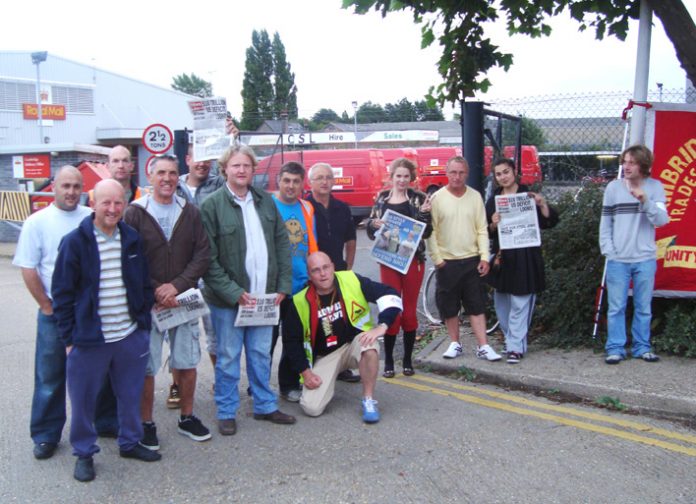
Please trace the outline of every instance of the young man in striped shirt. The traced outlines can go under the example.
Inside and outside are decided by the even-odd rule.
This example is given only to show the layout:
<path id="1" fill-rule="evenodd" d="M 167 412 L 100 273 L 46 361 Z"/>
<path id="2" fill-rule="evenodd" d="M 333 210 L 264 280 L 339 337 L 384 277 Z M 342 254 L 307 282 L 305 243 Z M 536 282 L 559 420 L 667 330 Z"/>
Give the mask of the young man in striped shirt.
<path id="1" fill-rule="evenodd" d="M 60 246 L 52 283 L 53 307 L 60 337 L 66 345 L 67 359 L 67 380 L 72 409 L 70 440 L 76 460 L 74 479 L 85 482 L 95 479 L 93 455 L 99 451 L 94 421 L 98 393 L 108 374 L 119 404 L 119 424 L 118 443 L 121 457 L 157 462 L 162 456 L 139 445 L 143 432 L 140 420 L 140 401 L 148 358 L 149 334 L 154 296 L 141 241 L 135 230 L 120 221 L 126 201 L 123 188 L 115 179 L 100 181 L 95 187 L 95 212 L 81 222 L 78 228 L 66 235 Z"/>

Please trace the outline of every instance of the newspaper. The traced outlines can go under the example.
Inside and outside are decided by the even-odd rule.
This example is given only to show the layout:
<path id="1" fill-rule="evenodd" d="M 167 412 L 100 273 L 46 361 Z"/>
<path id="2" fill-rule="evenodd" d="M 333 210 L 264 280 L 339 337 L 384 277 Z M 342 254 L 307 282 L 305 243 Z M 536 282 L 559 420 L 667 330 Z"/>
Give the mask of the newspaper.
<path id="1" fill-rule="evenodd" d="M 407 273 L 425 230 L 426 224 L 388 209 L 381 219 L 385 223 L 377 232 L 371 251 L 371 255 L 377 262 L 393 269 L 403 274 Z"/>
<path id="2" fill-rule="evenodd" d="M 153 308 L 152 313 L 153 320 L 158 330 L 161 331 L 167 330 L 210 313 L 208 306 L 205 302 L 200 289 L 192 288 L 176 296 L 179 306 L 174 308 L 167 308 L 157 311 Z"/>
<path id="3" fill-rule="evenodd" d="M 188 102 L 193 116 L 193 156 L 195 161 L 218 159 L 223 152 L 230 146 L 230 138 L 226 133 L 225 123 L 227 115 L 226 99 L 221 97 L 213 97 Z"/>
<path id="4" fill-rule="evenodd" d="M 280 308 L 276 303 L 277 294 L 274 293 L 270 294 L 253 294 L 254 301 L 248 305 L 239 305 L 235 322 L 235 327 L 256 326 L 270 326 L 279 324 Z"/>
<path id="5" fill-rule="evenodd" d="M 500 249 L 512 249 L 541 246 L 541 239 L 535 200 L 525 193 L 510 195 L 500 195 L 495 197 L 496 210 L 501 219 L 498 225 L 498 233 Z"/>

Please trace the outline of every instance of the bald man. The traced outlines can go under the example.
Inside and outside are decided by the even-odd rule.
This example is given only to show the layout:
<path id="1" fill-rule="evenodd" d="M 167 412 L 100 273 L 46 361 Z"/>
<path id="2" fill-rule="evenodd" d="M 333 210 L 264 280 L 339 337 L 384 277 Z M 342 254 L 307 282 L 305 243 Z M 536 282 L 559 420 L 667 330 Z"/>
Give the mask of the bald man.
<path id="1" fill-rule="evenodd" d="M 108 375 L 119 404 L 119 423 L 118 444 L 121 456 L 149 462 L 159 460 L 162 456 L 138 444 L 144 433 L 140 420 L 140 400 L 148 357 L 149 336 L 154 295 L 141 240 L 136 231 L 121 221 L 126 202 L 124 189 L 118 181 L 110 179 L 99 182 L 94 188 L 95 208 L 93 216 L 86 217 L 75 230 L 66 235 L 60 246 L 52 283 L 53 307 L 60 337 L 65 344 L 67 355 L 67 381 L 72 410 L 70 440 L 77 459 L 74 472 L 75 480 L 85 482 L 95 479 L 93 455 L 99 451 L 94 420 L 99 390 Z"/>
<path id="2" fill-rule="evenodd" d="M 24 224 L 20 235 L 13 264 L 21 268 L 22 276 L 27 288 L 38 305 L 36 346 L 35 351 L 34 392 L 31 411 L 30 432 L 34 445 L 34 456 L 38 459 L 46 459 L 52 456 L 59 442 L 66 419 L 65 394 L 65 348 L 58 336 L 51 298 L 51 282 L 59 244 L 64 235 L 76 228 L 85 217 L 91 214 L 91 210 L 79 205 L 83 182 L 81 174 L 74 166 L 66 165 L 59 169 L 54 178 L 55 201 L 44 209 L 31 215 Z"/>
<path id="3" fill-rule="evenodd" d="M 120 144 L 111 149 L 108 156 L 107 167 L 112 179 L 117 181 L 123 187 L 126 203 L 129 203 L 143 196 L 146 192 L 143 188 L 139 187 L 132 179 L 134 164 L 129 150 Z M 94 208 L 94 190 L 90 190 L 88 194 L 89 196 L 89 206 Z"/>
<path id="4" fill-rule="evenodd" d="M 333 396 L 337 377 L 340 372 L 350 368 L 359 368 L 363 387 L 362 410 L 364 423 L 377 423 L 380 417 L 373 395 L 379 368 L 379 344 L 376 339 L 383 336 L 402 309 L 402 303 L 395 289 L 348 271 L 335 271 L 334 265 L 328 255 L 322 251 L 310 255 L 307 261 L 309 286 L 292 297 L 292 302 L 284 320 L 283 343 L 294 371 L 302 375 L 304 383 L 300 403 L 301 408 L 309 416 L 320 416 Z M 369 302 L 376 303 L 379 309 L 378 324 L 374 325 L 370 316 Z"/>

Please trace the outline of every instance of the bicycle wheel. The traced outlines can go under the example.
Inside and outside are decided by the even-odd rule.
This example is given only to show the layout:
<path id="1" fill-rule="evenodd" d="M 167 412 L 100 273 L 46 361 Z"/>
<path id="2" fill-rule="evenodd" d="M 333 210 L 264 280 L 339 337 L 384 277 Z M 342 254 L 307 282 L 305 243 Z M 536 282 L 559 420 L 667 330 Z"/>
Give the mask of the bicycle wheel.
<path id="1" fill-rule="evenodd" d="M 485 313 L 486 317 L 486 333 L 489 335 L 495 332 L 499 327 L 499 322 L 495 308 L 494 301 L 494 289 L 489 285 L 485 286 L 486 291 L 485 295 L 486 303 L 486 309 Z"/>
<path id="2" fill-rule="evenodd" d="M 429 321 L 434 324 L 441 324 L 442 322 L 439 315 L 439 311 L 437 308 L 435 295 L 437 282 L 436 277 L 436 268 L 431 268 L 426 277 L 421 293 L 421 303 L 423 310 L 423 312 Z"/>

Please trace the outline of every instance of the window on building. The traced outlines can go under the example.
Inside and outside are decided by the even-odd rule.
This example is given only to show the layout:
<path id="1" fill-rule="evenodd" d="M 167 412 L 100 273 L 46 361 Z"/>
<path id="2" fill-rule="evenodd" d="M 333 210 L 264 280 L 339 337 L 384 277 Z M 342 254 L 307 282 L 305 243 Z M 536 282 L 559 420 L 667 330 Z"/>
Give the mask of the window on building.
<path id="1" fill-rule="evenodd" d="M 65 105 L 67 113 L 77 113 L 94 114 L 94 109 L 93 90 L 89 88 L 72 87 L 64 86 L 54 86 L 52 88 L 52 99 L 54 104 L 61 105 Z"/>
<path id="2" fill-rule="evenodd" d="M 67 113 L 94 114 L 94 96 L 93 89 L 70 86 L 61 86 L 51 85 L 52 100 L 53 104 L 61 105 L 65 105 Z M 22 111 L 22 104 L 29 103 L 36 103 L 36 91 L 35 84 L 29 83 L 0 80 L 0 110 L 17 111 Z"/>
<path id="3" fill-rule="evenodd" d="M 34 84 L 30 83 L 26 83 L 0 80 L 0 110 L 21 111 L 23 103 L 36 103 L 36 89 Z"/>

